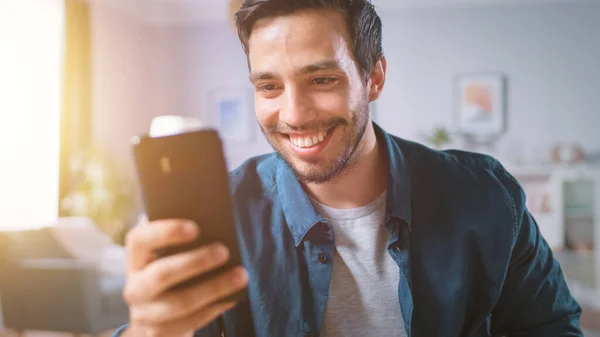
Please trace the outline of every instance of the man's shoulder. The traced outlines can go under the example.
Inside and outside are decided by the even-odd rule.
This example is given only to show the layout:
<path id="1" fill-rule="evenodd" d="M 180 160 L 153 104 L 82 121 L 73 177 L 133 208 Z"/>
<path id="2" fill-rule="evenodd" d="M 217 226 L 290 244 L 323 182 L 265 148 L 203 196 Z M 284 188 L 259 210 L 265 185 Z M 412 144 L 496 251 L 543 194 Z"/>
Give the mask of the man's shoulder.
<path id="1" fill-rule="evenodd" d="M 515 177 L 503 166 L 499 160 L 490 155 L 460 150 L 436 150 L 417 143 L 396 139 L 397 143 L 401 149 L 409 173 L 413 211 L 421 214 L 429 214 L 432 209 L 438 209 L 437 213 L 445 217 L 439 221 L 456 220 L 445 223 L 456 231 L 475 232 L 482 237 L 487 237 L 492 233 L 498 238 L 507 238 L 509 243 L 514 241 L 526 211 L 526 197 L 523 189 Z"/>
<path id="2" fill-rule="evenodd" d="M 433 169 L 446 169 L 455 167 L 470 168 L 476 170 L 504 170 L 503 166 L 497 159 L 490 155 L 458 149 L 453 149 L 437 150 L 420 143 L 393 136 L 391 137 L 400 148 L 403 155 L 411 165 L 415 166 L 426 167 Z"/>
<path id="3" fill-rule="evenodd" d="M 479 192 L 496 193 L 500 195 L 510 197 L 514 203 L 521 204 L 524 200 L 523 190 L 517 180 L 498 159 L 490 155 L 486 154 L 456 149 L 436 150 L 419 143 L 406 140 L 393 136 L 394 141 L 398 144 L 406 163 L 406 169 L 408 169 L 413 186 L 430 186 L 432 191 L 452 190 L 461 191 L 472 191 L 471 195 L 476 198 Z"/>

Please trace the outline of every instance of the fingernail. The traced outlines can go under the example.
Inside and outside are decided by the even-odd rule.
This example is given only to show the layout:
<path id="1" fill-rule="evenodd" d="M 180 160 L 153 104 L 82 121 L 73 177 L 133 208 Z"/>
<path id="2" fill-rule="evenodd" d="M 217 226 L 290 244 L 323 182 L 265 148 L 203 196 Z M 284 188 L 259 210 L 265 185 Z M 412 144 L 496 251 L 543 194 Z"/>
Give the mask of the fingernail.
<path id="1" fill-rule="evenodd" d="M 211 252 L 214 258 L 219 259 L 223 259 L 227 256 L 228 252 L 228 249 L 223 244 L 217 243 L 216 245 L 215 243 L 211 249 Z"/>
<path id="2" fill-rule="evenodd" d="M 238 305 L 238 303 L 236 302 L 231 302 L 224 305 L 224 310 L 227 311 L 232 309 Z"/>
<path id="3" fill-rule="evenodd" d="M 235 285 L 240 285 L 240 286 L 245 284 L 247 280 L 247 276 L 246 271 L 242 268 L 236 268 L 233 275 L 233 281 Z"/>
<path id="4" fill-rule="evenodd" d="M 190 235 L 197 235 L 198 231 L 198 227 L 195 223 L 191 222 L 186 222 L 184 225 L 183 230 L 185 234 Z"/>

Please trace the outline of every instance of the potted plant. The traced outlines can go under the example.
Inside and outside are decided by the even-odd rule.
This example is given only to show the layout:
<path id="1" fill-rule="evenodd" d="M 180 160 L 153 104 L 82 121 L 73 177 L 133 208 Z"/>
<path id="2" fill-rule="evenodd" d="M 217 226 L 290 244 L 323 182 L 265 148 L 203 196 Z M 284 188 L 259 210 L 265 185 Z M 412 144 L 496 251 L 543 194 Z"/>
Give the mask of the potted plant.
<path id="1" fill-rule="evenodd" d="M 70 168 L 72 183 L 70 191 L 61 201 L 61 208 L 67 216 L 88 217 L 105 233 L 116 243 L 123 244 L 123 234 L 127 228 L 127 224 L 133 208 L 135 193 L 135 186 L 132 179 L 120 167 L 115 160 L 95 147 L 92 147 L 74 156 L 70 163 Z"/>
<path id="2" fill-rule="evenodd" d="M 443 146 L 451 142 L 451 138 L 449 133 L 445 128 L 441 127 L 436 127 L 431 133 L 431 134 L 425 136 L 425 141 L 435 148 L 438 149 L 442 149 Z"/>

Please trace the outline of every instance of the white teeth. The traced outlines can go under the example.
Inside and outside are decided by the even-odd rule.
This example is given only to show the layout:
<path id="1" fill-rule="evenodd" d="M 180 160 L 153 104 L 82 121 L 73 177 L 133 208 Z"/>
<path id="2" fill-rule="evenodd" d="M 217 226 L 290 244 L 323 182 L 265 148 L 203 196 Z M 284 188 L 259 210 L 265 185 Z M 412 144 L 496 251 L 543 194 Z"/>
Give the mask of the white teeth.
<path id="1" fill-rule="evenodd" d="M 322 131 L 317 135 L 310 137 L 301 137 L 290 135 L 289 137 L 292 144 L 298 147 L 307 148 L 312 147 L 322 142 L 325 138 L 327 134 L 327 131 Z"/>

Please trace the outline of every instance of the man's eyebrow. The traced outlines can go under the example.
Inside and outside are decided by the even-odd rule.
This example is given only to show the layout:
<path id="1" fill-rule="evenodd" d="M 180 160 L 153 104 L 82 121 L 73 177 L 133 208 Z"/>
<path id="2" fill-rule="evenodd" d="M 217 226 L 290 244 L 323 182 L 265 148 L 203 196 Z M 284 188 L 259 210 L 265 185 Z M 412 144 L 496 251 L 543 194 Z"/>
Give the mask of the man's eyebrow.
<path id="1" fill-rule="evenodd" d="M 258 72 L 256 73 L 252 73 L 249 78 L 251 83 L 254 83 L 261 80 L 271 80 L 277 77 L 272 73 L 266 72 Z"/>
<path id="2" fill-rule="evenodd" d="M 340 69 L 342 68 L 339 62 L 335 60 L 327 60 L 325 61 L 317 62 L 317 63 L 305 66 L 299 69 L 297 72 L 301 74 L 308 74 L 324 70 Z"/>
<path id="3" fill-rule="evenodd" d="M 339 62 L 335 60 L 327 60 L 308 65 L 298 69 L 296 72 L 303 75 L 309 74 L 320 71 L 327 70 L 338 69 L 342 69 L 342 68 Z M 277 77 L 274 73 L 266 72 L 257 72 L 251 74 L 249 78 L 251 83 L 263 80 L 271 80 Z"/>

